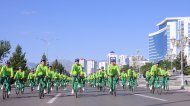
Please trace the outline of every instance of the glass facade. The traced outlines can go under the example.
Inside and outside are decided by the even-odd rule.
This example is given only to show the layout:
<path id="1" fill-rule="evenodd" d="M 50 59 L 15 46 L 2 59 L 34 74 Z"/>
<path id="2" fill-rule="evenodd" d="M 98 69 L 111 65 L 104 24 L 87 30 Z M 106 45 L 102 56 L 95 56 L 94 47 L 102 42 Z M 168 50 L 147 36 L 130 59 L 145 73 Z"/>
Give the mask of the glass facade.
<path id="1" fill-rule="evenodd" d="M 168 49 L 167 44 L 167 30 L 164 31 L 158 34 L 151 36 L 149 36 L 149 55 L 150 61 L 155 62 L 162 60 L 165 56 L 167 52 L 167 47 Z"/>
<path id="2" fill-rule="evenodd" d="M 180 51 L 180 46 L 175 45 L 171 46 L 171 38 L 175 37 L 174 38 L 174 39 L 179 40 L 180 38 L 179 29 L 184 28 L 186 30 L 188 30 L 188 34 L 185 32 L 188 36 L 190 39 L 190 17 L 188 21 L 186 17 L 176 17 L 172 18 L 168 18 L 158 26 L 159 30 L 158 32 L 153 33 L 149 35 L 149 60 L 152 62 L 156 62 L 164 59 L 168 52 L 169 54 L 170 50 L 176 50 L 171 52 L 177 56 Z M 189 57 L 190 53 L 190 45 L 187 52 L 186 50 L 186 53 Z M 187 29 L 186 25 L 188 24 L 188 29 Z M 189 63 L 190 65 L 190 60 Z M 171 37 L 172 36 L 174 37 Z M 174 46 L 176 47 L 173 47 Z"/>

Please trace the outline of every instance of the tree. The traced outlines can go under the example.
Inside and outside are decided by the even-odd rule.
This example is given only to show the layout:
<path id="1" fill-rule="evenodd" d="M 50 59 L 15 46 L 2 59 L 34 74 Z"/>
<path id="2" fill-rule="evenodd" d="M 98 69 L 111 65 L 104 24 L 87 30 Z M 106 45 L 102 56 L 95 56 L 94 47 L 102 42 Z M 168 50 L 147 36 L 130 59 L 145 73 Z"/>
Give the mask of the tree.
<path id="1" fill-rule="evenodd" d="M 171 69 L 171 62 L 167 60 L 161 60 L 160 63 L 161 64 L 159 65 L 162 69 L 165 65 L 168 69 Z"/>
<path id="2" fill-rule="evenodd" d="M 188 66 L 185 68 L 184 75 L 190 75 L 190 66 Z"/>
<path id="3" fill-rule="evenodd" d="M 47 56 L 46 58 L 45 52 L 42 56 L 42 59 L 48 61 Z"/>
<path id="4" fill-rule="evenodd" d="M 153 65 L 153 63 L 146 63 L 146 65 L 142 66 L 141 69 L 140 74 L 141 72 L 144 76 L 146 72 L 146 71 L 150 70 Z"/>
<path id="5" fill-rule="evenodd" d="M 22 49 L 20 45 L 17 45 L 15 52 L 12 53 L 12 55 L 9 60 L 10 60 L 11 65 L 15 68 L 13 69 L 16 70 L 19 68 L 17 67 L 21 67 L 25 70 L 27 68 L 26 65 L 27 61 L 25 57 L 25 54 L 27 53 L 22 53 Z"/>
<path id="6" fill-rule="evenodd" d="M 181 69 L 181 52 L 180 52 L 176 59 L 175 59 L 173 63 L 177 70 L 180 70 Z M 183 55 L 185 54 L 183 53 L 182 55 L 185 57 L 183 57 L 183 66 L 184 68 L 187 67 L 187 59 L 186 58 L 188 57 Z"/>
<path id="7" fill-rule="evenodd" d="M 64 68 L 62 64 L 56 59 L 52 64 L 53 69 L 59 73 L 64 73 Z"/>
<path id="8" fill-rule="evenodd" d="M 9 41 L 6 41 L 0 40 L 0 64 L 2 62 L 3 58 L 7 57 L 7 54 L 11 53 L 10 52 L 11 46 Z"/>
<path id="9" fill-rule="evenodd" d="M 129 69 L 129 65 L 123 65 L 122 67 L 127 71 Z"/>

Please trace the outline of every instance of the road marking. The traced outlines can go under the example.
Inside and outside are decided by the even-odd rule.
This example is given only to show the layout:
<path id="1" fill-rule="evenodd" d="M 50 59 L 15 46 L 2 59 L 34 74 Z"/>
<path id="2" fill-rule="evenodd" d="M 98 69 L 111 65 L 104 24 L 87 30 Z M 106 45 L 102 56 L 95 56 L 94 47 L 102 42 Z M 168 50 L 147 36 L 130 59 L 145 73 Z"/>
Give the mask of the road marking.
<path id="1" fill-rule="evenodd" d="M 158 100 L 166 102 L 167 101 L 169 100 L 167 100 L 158 98 L 149 96 L 138 94 L 133 94 L 135 95 L 147 98 Z"/>
<path id="2" fill-rule="evenodd" d="M 56 96 L 46 103 L 51 104 L 60 96 L 61 96 L 61 93 L 58 93 Z"/>

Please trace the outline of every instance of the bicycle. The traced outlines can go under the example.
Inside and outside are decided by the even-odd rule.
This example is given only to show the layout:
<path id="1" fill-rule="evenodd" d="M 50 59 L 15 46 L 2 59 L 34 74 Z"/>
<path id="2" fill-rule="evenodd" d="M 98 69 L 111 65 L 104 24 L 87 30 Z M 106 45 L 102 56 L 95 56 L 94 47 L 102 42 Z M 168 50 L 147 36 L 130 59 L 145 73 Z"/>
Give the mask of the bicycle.
<path id="1" fill-rule="evenodd" d="M 55 79 L 55 84 L 56 92 L 58 92 L 60 84 L 60 83 L 59 79 Z"/>
<path id="2" fill-rule="evenodd" d="M 121 83 L 123 90 L 126 90 L 126 78 L 121 78 Z"/>
<path id="3" fill-rule="evenodd" d="M 75 95 L 76 98 L 78 98 L 78 90 L 79 92 L 79 89 L 82 94 L 82 90 L 80 84 L 79 86 L 80 82 L 79 84 L 80 78 L 80 76 L 73 76 L 74 78 L 74 88 L 73 88 Z"/>
<path id="4" fill-rule="evenodd" d="M 152 91 L 151 91 L 154 95 L 155 91 L 157 91 L 157 94 L 161 95 L 162 91 L 161 81 L 160 81 L 158 76 L 156 76 L 154 80 L 154 83 L 152 87 Z"/>
<path id="5" fill-rule="evenodd" d="M 47 91 L 49 95 L 51 93 L 51 89 L 52 85 L 51 78 L 46 78 L 47 84 Z"/>
<path id="6" fill-rule="evenodd" d="M 45 94 L 44 95 L 45 85 L 46 85 L 44 81 L 44 76 L 39 76 L 38 80 L 39 78 L 39 97 L 40 99 L 44 98 Z"/>
<path id="7" fill-rule="evenodd" d="M 169 85 L 168 80 L 168 76 L 163 76 L 162 83 L 162 91 L 164 91 L 165 95 L 169 90 Z"/>
<path id="8" fill-rule="evenodd" d="M 134 92 L 135 84 L 134 78 L 132 77 L 130 77 L 129 80 L 128 87 L 129 91 Z"/>
<path id="9" fill-rule="evenodd" d="M 31 92 L 31 94 L 34 90 L 35 84 L 34 79 L 30 79 L 28 80 L 30 84 L 29 84 Z"/>
<path id="10" fill-rule="evenodd" d="M 115 75 L 114 75 L 110 77 L 111 79 L 111 83 L 110 81 L 111 85 L 110 88 L 111 86 L 111 93 L 110 91 L 111 95 L 117 96 L 115 95 L 117 95 L 116 91 L 116 87 L 117 81 L 116 83 L 117 80 Z"/>
<path id="11" fill-rule="evenodd" d="M 4 80 L 2 85 L 3 87 L 2 91 L 2 95 L 4 100 L 8 98 L 9 98 L 8 92 L 9 90 L 8 86 L 9 87 L 8 79 L 9 80 L 8 78 L 10 77 L 5 77 L 7 76 L 1 78 Z"/>
<path id="12" fill-rule="evenodd" d="M 24 86 L 21 81 L 21 79 L 16 79 L 16 83 L 15 81 L 16 85 L 15 83 L 16 88 L 15 86 L 15 92 L 17 95 L 25 93 L 24 92 L 24 87 L 22 86 Z"/>
<path id="13" fill-rule="evenodd" d="M 100 91 L 100 92 L 105 91 L 105 81 L 104 77 L 100 77 L 99 83 Z"/>

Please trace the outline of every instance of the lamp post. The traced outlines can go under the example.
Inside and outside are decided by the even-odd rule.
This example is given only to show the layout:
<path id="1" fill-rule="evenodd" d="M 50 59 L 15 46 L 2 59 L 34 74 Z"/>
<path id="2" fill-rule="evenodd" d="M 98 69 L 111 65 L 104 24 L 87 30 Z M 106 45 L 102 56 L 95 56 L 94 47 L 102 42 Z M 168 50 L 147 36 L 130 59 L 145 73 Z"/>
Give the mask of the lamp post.
<path id="1" fill-rule="evenodd" d="M 180 47 L 181 55 L 181 88 L 179 89 L 184 90 L 185 89 L 184 86 L 184 68 L 183 66 L 184 62 L 183 64 L 184 53 L 184 49 L 186 48 L 183 48 L 187 46 L 187 43 L 190 43 L 190 41 L 188 37 L 184 36 L 184 30 L 183 26 L 182 28 L 180 27 L 184 25 L 182 24 L 181 24 L 179 29 L 178 32 L 179 30 L 180 39 L 178 40 L 174 38 L 171 39 L 172 45 Z"/>

